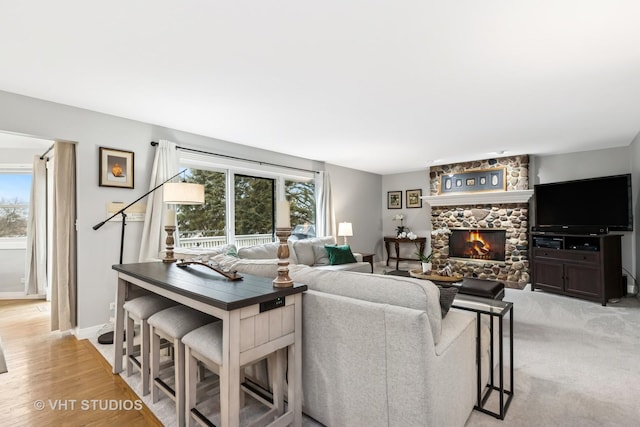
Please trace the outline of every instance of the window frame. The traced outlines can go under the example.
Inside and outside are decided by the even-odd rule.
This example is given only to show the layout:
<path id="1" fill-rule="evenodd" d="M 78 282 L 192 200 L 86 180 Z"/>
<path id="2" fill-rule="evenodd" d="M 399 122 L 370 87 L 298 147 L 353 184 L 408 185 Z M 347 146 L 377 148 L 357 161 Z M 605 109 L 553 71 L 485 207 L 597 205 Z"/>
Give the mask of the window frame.
<path id="1" fill-rule="evenodd" d="M 0 174 L 5 175 L 10 175 L 8 174 L 16 175 L 20 174 L 25 175 L 30 175 L 33 183 L 33 165 L 20 163 L 18 164 L 0 164 Z M 0 237 L 0 249 L 6 250 L 11 249 L 26 249 L 27 241 L 27 235 L 20 237 L 8 237 L 4 238 Z M 27 201 L 26 199 L 26 204 L 28 211 L 31 209 L 31 204 L 30 189 Z M 27 222 L 28 220 L 28 212 L 27 214 Z"/>
<path id="2" fill-rule="evenodd" d="M 180 169 L 184 168 L 197 169 L 224 173 L 226 186 L 225 191 L 226 200 L 225 229 L 225 239 L 230 244 L 236 244 L 235 235 L 235 175 L 241 175 L 259 178 L 273 179 L 275 183 L 274 208 L 277 200 L 284 200 L 286 196 L 285 181 L 315 181 L 315 172 L 295 171 L 291 169 L 269 165 L 262 165 L 259 169 L 252 163 L 243 162 L 239 160 L 225 159 L 220 159 L 210 155 L 179 150 L 178 157 L 178 164 Z M 317 188 L 314 184 L 314 197 L 317 210 L 318 198 Z M 178 244 L 180 239 L 177 235 Z M 317 218 L 317 211 L 314 216 Z"/>

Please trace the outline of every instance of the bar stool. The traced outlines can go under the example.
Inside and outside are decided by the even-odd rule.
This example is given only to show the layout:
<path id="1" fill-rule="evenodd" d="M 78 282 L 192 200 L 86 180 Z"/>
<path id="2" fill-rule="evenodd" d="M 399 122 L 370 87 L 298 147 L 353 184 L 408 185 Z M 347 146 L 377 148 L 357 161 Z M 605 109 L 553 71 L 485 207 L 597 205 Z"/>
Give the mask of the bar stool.
<path id="1" fill-rule="evenodd" d="M 184 373 L 185 365 L 184 358 L 185 352 L 184 345 L 181 340 L 187 333 L 201 326 L 219 320 L 214 317 L 182 305 L 178 305 L 158 312 L 149 317 L 151 357 L 151 372 L 152 384 L 151 391 L 153 404 L 157 402 L 159 398 L 158 391 L 161 390 L 175 402 L 178 426 L 185 426 L 185 390 Z M 161 337 L 173 344 L 174 354 L 174 388 L 159 378 L 160 341 Z"/>
<path id="2" fill-rule="evenodd" d="M 132 376 L 134 366 L 141 372 L 142 392 L 143 396 L 149 394 L 149 362 L 150 346 L 148 318 L 158 312 L 177 304 L 178 303 L 158 295 L 151 294 L 149 295 L 141 296 L 125 302 L 123 306 L 124 310 L 124 316 L 126 320 L 126 362 L 126 376 Z M 140 322 L 140 332 L 141 340 L 139 360 L 134 352 L 134 322 Z"/>
<path id="3" fill-rule="evenodd" d="M 186 409 L 185 416 L 188 426 L 195 426 L 194 420 L 203 425 L 214 425 L 196 408 L 197 398 L 197 384 L 199 363 L 203 364 L 210 370 L 219 375 L 222 364 L 223 322 L 215 322 L 200 327 L 186 334 L 182 339 L 185 350 L 185 405 Z M 267 356 L 269 375 L 271 379 L 273 391 L 273 396 L 272 400 L 260 393 L 256 393 L 252 390 L 241 387 L 240 392 L 240 407 L 244 406 L 244 393 L 248 394 L 272 409 L 256 420 L 252 420 L 252 425 L 265 425 L 269 423 L 269 419 L 280 415 L 284 410 L 284 350 L 280 349 Z M 241 386 L 244 381 L 244 366 L 240 366 L 240 380 Z M 254 364 L 260 360 L 253 360 L 249 364 Z M 281 357 L 277 357 L 279 353 Z"/>

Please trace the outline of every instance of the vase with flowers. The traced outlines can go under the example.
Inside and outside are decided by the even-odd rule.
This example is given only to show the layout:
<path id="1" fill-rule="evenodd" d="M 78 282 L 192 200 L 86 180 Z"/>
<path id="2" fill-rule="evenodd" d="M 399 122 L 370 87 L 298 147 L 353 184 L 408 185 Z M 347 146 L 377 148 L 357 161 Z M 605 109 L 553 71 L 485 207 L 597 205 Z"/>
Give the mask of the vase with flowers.
<path id="1" fill-rule="evenodd" d="M 400 221 L 400 225 L 396 227 L 397 236 L 400 237 L 406 237 L 406 233 L 409 231 L 407 227 L 404 226 L 403 222 L 404 218 L 404 214 L 396 214 L 393 218 L 394 221 Z"/>
<path id="2" fill-rule="evenodd" d="M 416 254 L 422 265 L 422 269 L 423 273 L 430 273 L 432 269 L 432 265 L 431 260 L 432 260 L 433 252 L 430 252 L 429 255 L 425 255 L 420 249 L 419 243 L 415 241 L 418 236 L 412 232 L 407 233 L 407 238 L 413 241 L 417 249 Z"/>

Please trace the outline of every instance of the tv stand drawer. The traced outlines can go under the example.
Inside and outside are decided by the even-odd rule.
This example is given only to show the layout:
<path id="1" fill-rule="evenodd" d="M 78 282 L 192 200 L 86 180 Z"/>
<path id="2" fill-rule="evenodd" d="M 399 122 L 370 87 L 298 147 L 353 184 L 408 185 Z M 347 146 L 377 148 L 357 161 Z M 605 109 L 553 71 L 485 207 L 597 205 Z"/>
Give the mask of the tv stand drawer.
<path id="1" fill-rule="evenodd" d="M 600 263 L 600 253 L 598 252 L 583 251 L 577 250 L 559 250 L 539 248 L 534 248 L 534 256 L 540 258 L 545 258 L 563 261 L 569 261 L 583 263 Z"/>

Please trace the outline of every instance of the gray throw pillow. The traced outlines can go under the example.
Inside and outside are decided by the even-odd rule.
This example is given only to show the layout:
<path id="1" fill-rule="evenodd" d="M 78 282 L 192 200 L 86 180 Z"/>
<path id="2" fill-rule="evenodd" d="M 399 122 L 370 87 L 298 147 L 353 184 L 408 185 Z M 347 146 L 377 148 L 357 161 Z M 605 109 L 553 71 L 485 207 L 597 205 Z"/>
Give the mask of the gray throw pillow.
<path id="1" fill-rule="evenodd" d="M 440 293 L 440 304 L 441 308 L 442 318 L 444 318 L 448 312 L 453 302 L 458 291 L 458 289 L 454 287 L 444 287 L 438 286 Z"/>

